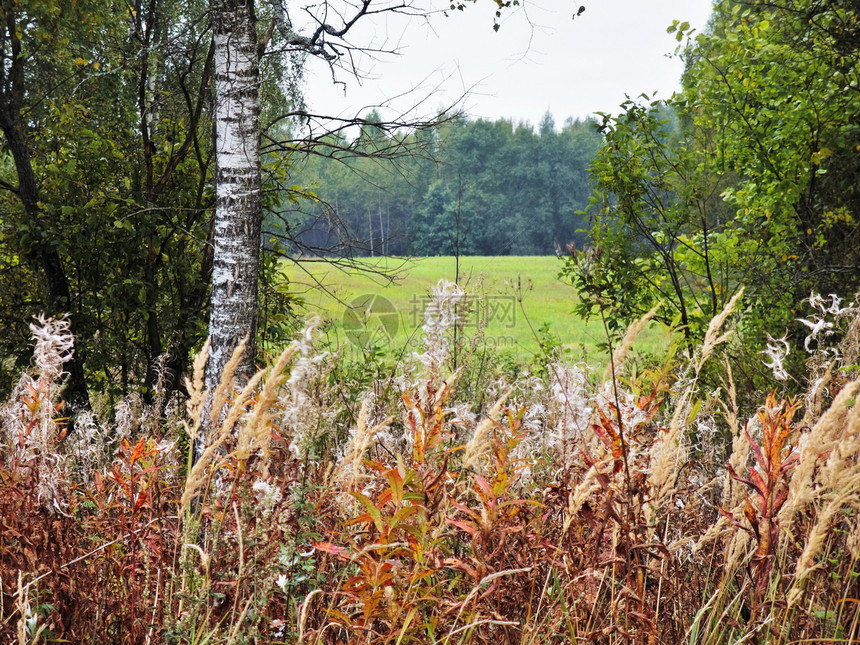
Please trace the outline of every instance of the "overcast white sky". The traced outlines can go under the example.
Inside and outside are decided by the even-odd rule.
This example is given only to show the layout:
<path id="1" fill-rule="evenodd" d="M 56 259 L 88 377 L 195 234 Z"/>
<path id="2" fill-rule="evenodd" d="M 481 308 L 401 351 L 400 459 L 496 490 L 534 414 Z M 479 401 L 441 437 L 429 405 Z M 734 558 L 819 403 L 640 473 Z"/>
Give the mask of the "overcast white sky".
<path id="1" fill-rule="evenodd" d="M 687 21 L 701 32 L 710 14 L 712 0 L 527 0 L 525 8 L 505 14 L 499 32 L 492 31 L 494 2 L 479 0 L 465 10 L 436 15 L 428 21 L 393 17 L 366 24 L 351 39 L 357 44 L 371 42 L 381 49 L 399 48 L 400 56 L 383 54 L 359 62 L 368 77 L 360 82 L 342 73 L 339 77 L 347 87 L 333 85 L 329 69 L 320 63 L 311 65 L 306 76 L 305 95 L 310 111 L 341 116 L 364 115 L 372 107 L 417 88 L 415 92 L 395 100 L 383 116 L 391 118 L 425 98 L 418 111 L 427 115 L 451 104 L 468 91 L 462 105 L 471 116 L 490 119 L 505 118 L 537 124 L 548 109 L 560 127 L 567 117 L 584 117 L 597 111 L 615 112 L 625 96 L 657 91 L 665 99 L 678 88 L 683 65 L 681 59 L 668 57 L 678 44 L 666 30 L 673 20 Z M 571 17 L 581 3 L 587 10 L 572 21 Z"/>

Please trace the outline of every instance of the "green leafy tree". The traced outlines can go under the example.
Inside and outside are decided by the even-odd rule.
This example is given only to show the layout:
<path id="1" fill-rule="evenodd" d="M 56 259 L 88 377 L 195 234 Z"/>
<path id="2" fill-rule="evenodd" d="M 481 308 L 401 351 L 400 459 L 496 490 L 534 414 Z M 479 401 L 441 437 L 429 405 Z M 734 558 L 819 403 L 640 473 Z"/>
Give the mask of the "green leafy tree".
<path id="1" fill-rule="evenodd" d="M 57 84 L 76 73 L 73 55 L 60 62 L 29 55 L 51 45 L 68 45 L 70 55 L 75 51 L 68 34 L 55 43 L 54 33 L 69 33 L 70 29 L 77 26 L 77 15 L 59 11 L 50 3 L 37 3 L 25 8 L 4 2 L 2 27 L 0 31 L 0 125 L 6 145 L 5 151 L 13 162 L 6 167 L 15 171 L 15 177 L 3 182 L 3 188 L 16 197 L 18 213 L 10 213 L 2 220 L 8 235 L 14 235 L 18 244 L 14 258 L 24 258 L 31 270 L 37 270 L 44 276 L 45 296 L 50 313 L 57 315 L 71 307 L 72 292 L 64 263 L 56 244 L 51 215 L 42 207 L 42 194 L 36 172 L 33 145 L 28 139 L 29 121 L 28 110 L 34 93 L 28 86 L 34 77 L 42 76 Z M 84 406 L 89 403 L 80 355 L 68 362 L 67 368 L 71 376 L 67 392 L 75 406 Z M 73 320 L 74 330 L 78 329 L 78 321 Z"/>
<path id="2" fill-rule="evenodd" d="M 691 126 L 682 131 L 670 107 L 647 101 L 626 101 L 619 116 L 604 115 L 601 129 L 606 139 L 591 168 L 597 193 L 592 206 L 591 243 L 595 246 L 587 252 L 573 252 L 565 267 L 565 273 L 572 278 L 580 293 L 579 311 L 587 317 L 599 310 L 608 311 L 613 326 L 636 319 L 662 302 L 656 318 L 667 324 L 680 324 L 691 348 L 702 335 L 710 319 L 719 312 L 733 289 L 723 238 L 727 210 L 719 200 L 719 176 L 708 164 L 706 137 Z"/>
<path id="3" fill-rule="evenodd" d="M 65 398 L 75 406 L 86 404 L 87 387 L 110 398 L 138 388 L 152 394 L 159 379 L 169 390 L 204 331 L 201 321 L 208 291 L 206 240 L 211 193 L 207 187 L 210 151 L 206 124 L 212 61 L 205 25 L 184 19 L 182 12 L 202 11 L 200 4 L 162 0 L 146 3 L 33 3 L 4 5 L 6 32 L 3 51 L 15 76 L 27 79 L 24 93 L 9 76 L 1 103 L 8 119 L 2 142 L 8 163 L 2 167 L 2 226 L 0 244 L 12 272 L 3 276 L 2 304 L 11 315 L 4 322 L 5 355 L 23 358 L 21 329 L 34 313 L 72 314 L 78 364 L 71 367 Z M 69 294 L 58 298 L 58 286 L 65 280 Z M 32 184 L 39 190 L 33 202 Z M 21 363 L 9 369 L 11 378 Z"/>
<path id="4" fill-rule="evenodd" d="M 419 217 L 417 234 L 420 246 L 416 246 L 415 253 L 419 255 L 476 255 L 476 250 L 471 228 L 477 223 L 471 219 L 465 220 L 459 205 L 457 195 L 452 193 L 447 184 L 437 181 L 432 184 L 424 198 L 418 212 Z"/>
<path id="5" fill-rule="evenodd" d="M 216 163 L 212 124 L 232 88 L 220 78 L 233 72 L 223 64 L 240 62 L 235 55 L 216 56 L 220 37 L 240 26 L 258 42 L 248 59 L 263 98 L 253 122 L 227 147 L 250 151 L 262 137 L 262 144 L 247 162 L 255 177 L 248 180 L 256 205 L 238 218 L 234 242 L 245 234 L 243 257 L 261 247 L 261 212 L 268 208 L 281 225 L 268 227 L 280 247 L 305 240 L 297 233 L 305 223 L 280 216 L 303 195 L 316 203 L 296 182 L 291 159 L 297 151 L 320 154 L 340 165 L 348 159 L 378 186 L 387 184 L 387 175 L 370 164 L 370 158 L 407 159 L 404 155 L 438 146 L 427 121 L 416 123 L 373 123 L 373 118 L 339 120 L 308 113 L 297 90 L 307 56 L 318 56 L 337 69 L 356 49 L 347 36 L 353 26 L 374 14 L 405 10 L 401 4 L 374 0 L 358 4 L 351 15 L 336 17 L 324 2 L 316 8 L 319 21 L 307 27 L 294 23 L 282 2 L 181 0 L 34 2 L 3 3 L 0 36 L 0 246 L 3 361 L 0 376 L 8 384 L 26 360 L 27 319 L 34 313 L 70 314 L 78 343 L 65 395 L 77 405 L 86 405 L 91 391 L 112 400 L 134 389 L 151 396 L 162 386 L 174 387 L 193 347 L 200 345 L 210 323 L 237 318 L 229 295 L 248 294 L 240 324 L 214 342 L 220 357 L 259 323 L 258 274 L 274 278 L 277 273 L 226 263 L 224 219 L 212 215 L 231 200 L 224 192 L 232 177 L 224 157 Z M 340 213 L 322 212 L 338 236 L 353 223 L 371 221 L 366 237 L 376 252 L 392 253 L 390 242 L 399 231 L 401 252 L 412 246 L 406 237 L 433 176 L 421 163 L 399 165 L 415 184 L 399 183 L 386 196 L 366 195 L 362 213 L 353 212 L 351 195 L 360 193 L 355 182 L 341 181 Z M 376 131 L 370 141 L 347 140 L 338 130 L 357 123 Z M 292 126 L 328 123 L 330 135 L 292 131 Z M 209 307 L 214 275 L 216 307 Z M 236 283 L 238 274 L 247 275 L 240 290 Z M 472 201 L 483 208 L 485 192 Z M 317 254 L 329 247 L 320 239 Z M 417 2 L 408 10 L 422 12 Z M 219 142 L 228 140 L 222 127 Z M 227 48 L 239 42 L 226 38 Z M 250 351 L 245 366 L 254 364 Z"/>
<path id="6" fill-rule="evenodd" d="M 858 89 L 858 8 L 852 3 L 793 0 L 775 5 L 718 1 L 708 32 L 691 39 L 689 24 L 677 22 L 668 29 L 676 34 L 687 61 L 683 92 L 664 105 L 627 101 L 620 116 L 604 116 L 605 143 L 592 169 L 598 192 L 592 215 L 591 235 L 597 247 L 576 253 L 565 270 L 583 292 L 583 311 L 604 310 L 616 324 L 627 321 L 661 301 L 660 319 L 680 323 L 690 341 L 701 335 L 704 323 L 741 284 L 746 287 L 747 314 L 743 322 L 744 342 L 738 351 L 754 353 L 762 348 L 765 334 L 804 333 L 793 321 L 795 308 L 812 291 L 852 295 L 858 288 L 858 168 L 856 162 L 860 100 Z M 736 375 L 752 378 L 764 370 L 759 360 L 738 360 Z"/>
<path id="7" fill-rule="evenodd" d="M 714 132 L 719 142 L 717 163 L 739 176 L 725 192 L 726 201 L 734 207 L 733 236 L 742 256 L 749 259 L 741 269 L 740 279 L 759 284 L 765 309 L 789 311 L 812 289 L 844 292 L 857 288 L 858 247 L 856 243 L 858 203 L 856 154 L 860 119 L 860 94 L 857 79 L 860 40 L 856 39 L 860 9 L 853 3 L 794 0 L 785 3 L 752 6 L 731 2 L 717 2 L 711 32 L 698 37 L 691 53 L 692 64 L 685 80 L 684 102 L 698 125 Z M 768 281 L 755 280 L 761 274 L 769 277 Z"/>

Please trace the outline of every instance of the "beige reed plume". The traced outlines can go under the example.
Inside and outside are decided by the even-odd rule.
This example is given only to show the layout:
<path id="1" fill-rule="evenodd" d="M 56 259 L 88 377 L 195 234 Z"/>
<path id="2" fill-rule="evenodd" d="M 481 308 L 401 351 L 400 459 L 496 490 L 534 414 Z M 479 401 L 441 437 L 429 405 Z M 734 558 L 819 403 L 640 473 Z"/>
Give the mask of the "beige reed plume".
<path id="1" fill-rule="evenodd" d="M 386 430 L 392 423 L 394 417 L 388 417 L 376 425 L 370 426 L 368 422 L 370 415 L 370 397 L 364 397 L 356 423 L 355 431 L 351 433 L 351 437 L 332 478 L 339 483 L 349 483 L 354 489 L 360 485 L 359 478 L 362 472 L 362 465 L 365 454 L 378 434 Z"/>
<path id="2" fill-rule="evenodd" d="M 277 399 L 278 391 L 285 381 L 285 370 L 298 348 L 298 344 L 294 341 L 281 353 L 270 372 L 262 391 L 257 398 L 252 415 L 246 424 L 240 429 L 236 451 L 236 455 L 239 460 L 244 461 L 248 459 L 252 451 L 257 448 L 263 451 L 264 456 L 268 455 L 269 422 L 272 407 Z"/>
<path id="3" fill-rule="evenodd" d="M 205 369 L 209 356 L 210 339 L 208 337 L 203 346 L 193 361 L 192 380 L 186 376 L 185 383 L 190 396 L 187 405 L 188 412 L 192 422 L 191 443 L 193 444 L 200 426 L 200 421 L 206 398 L 204 389 Z"/>
<path id="4" fill-rule="evenodd" d="M 234 350 L 229 360 L 223 369 L 221 378 L 212 395 L 211 410 L 211 426 L 214 427 L 220 418 L 223 407 L 227 401 L 229 394 L 233 387 L 233 380 L 236 371 L 243 357 L 249 337 L 246 335 L 237 346 Z"/>
<path id="5" fill-rule="evenodd" d="M 824 545 L 831 536 L 831 527 L 836 517 L 843 508 L 849 505 L 856 507 L 860 502 L 860 472 L 856 469 L 848 476 L 841 478 L 841 490 L 835 493 L 823 510 L 818 516 L 802 553 L 799 559 L 792 587 L 788 595 L 788 604 L 790 608 L 797 604 L 801 597 L 805 581 L 811 573 L 822 565 L 815 563 L 815 558 L 821 551 Z"/>
<path id="6" fill-rule="evenodd" d="M 730 300 L 721 313 L 714 317 L 709 324 L 702 347 L 701 354 L 695 366 L 694 376 L 678 398 L 671 422 L 667 433 L 661 433 L 651 452 L 651 467 L 647 481 L 655 497 L 645 505 L 646 518 L 653 518 L 673 491 L 680 465 L 686 460 L 687 449 L 683 428 L 691 421 L 690 417 L 693 412 L 693 395 L 697 390 L 698 376 L 705 362 L 711 355 L 716 347 L 730 338 L 732 331 L 720 333 L 725 322 L 735 309 L 744 291 L 742 287 Z"/>
<path id="7" fill-rule="evenodd" d="M 725 365 L 727 378 L 723 382 L 723 386 L 728 398 L 728 403 L 721 399 L 719 403 L 723 410 L 727 425 L 731 431 L 732 439 L 732 450 L 729 461 L 732 468 L 737 472 L 742 472 L 747 462 L 751 448 L 748 436 L 741 430 L 738 418 L 738 410 L 737 395 L 731 365 L 726 358 Z M 722 497 L 722 505 L 727 508 L 734 508 L 745 498 L 745 492 L 742 488 L 741 484 L 726 475 Z"/>
<path id="8" fill-rule="evenodd" d="M 605 381 L 611 378 L 613 365 L 617 373 L 620 371 L 626 357 L 635 340 L 647 326 L 662 305 L 662 301 L 654 307 L 642 317 L 629 326 L 620 344 L 615 349 L 613 353 L 612 360 L 608 363 L 603 375 L 603 380 Z"/>
<path id="9" fill-rule="evenodd" d="M 208 480 L 208 469 L 217 450 L 221 448 L 229 437 L 234 426 L 245 412 L 245 406 L 251 400 L 257 385 L 264 373 L 259 371 L 240 392 L 214 436 L 210 438 L 202 454 L 189 472 L 181 501 L 183 505 L 187 504 L 199 494 Z M 221 378 L 212 398 L 212 413 L 208 416 L 211 421 L 210 428 L 215 429 L 220 418 L 230 390 L 233 385 L 233 377 L 244 353 L 247 337 L 234 350 L 231 358 L 225 366 Z M 195 425 L 190 434 L 195 440 L 203 430 L 206 405 L 208 393 L 203 391 L 202 375 L 207 360 L 198 355 L 194 364 L 194 376 L 192 401 L 193 405 L 189 410 Z M 208 340 L 203 350 L 200 354 L 208 354 Z"/>
<path id="10" fill-rule="evenodd" d="M 205 487 L 210 475 L 209 468 L 214 461 L 217 451 L 223 447 L 232 434 L 233 429 L 240 419 L 246 412 L 246 407 L 251 401 L 264 372 L 260 371 L 251 378 L 230 407 L 225 418 L 214 437 L 206 447 L 198 460 L 189 473 L 181 501 L 181 505 L 186 505 L 200 493 Z"/>
<path id="11" fill-rule="evenodd" d="M 502 395 L 490 410 L 487 416 L 478 423 L 472 436 L 465 448 L 464 464 L 469 468 L 477 468 L 481 457 L 489 452 L 492 445 L 490 439 L 492 428 L 499 424 L 501 411 L 511 394 L 510 390 Z"/>
<path id="12" fill-rule="evenodd" d="M 794 514 L 812 501 L 814 496 L 813 491 L 814 484 L 813 479 L 819 459 L 823 454 L 832 449 L 841 438 L 851 419 L 859 413 L 854 402 L 860 390 L 860 380 L 856 380 L 843 387 L 828 409 L 808 433 L 801 437 L 799 462 L 793 473 L 790 481 L 788 498 L 779 515 L 782 526 L 789 526 Z"/>
<path id="13" fill-rule="evenodd" d="M 732 331 L 725 332 L 721 336 L 719 334 L 725 321 L 734 311 L 738 301 L 742 298 L 745 288 L 741 287 L 735 295 L 730 300 L 720 314 L 719 314 L 710 321 L 703 344 L 701 356 L 697 364 L 696 371 L 697 375 L 705 362 L 710 356 L 715 348 L 730 338 Z"/>

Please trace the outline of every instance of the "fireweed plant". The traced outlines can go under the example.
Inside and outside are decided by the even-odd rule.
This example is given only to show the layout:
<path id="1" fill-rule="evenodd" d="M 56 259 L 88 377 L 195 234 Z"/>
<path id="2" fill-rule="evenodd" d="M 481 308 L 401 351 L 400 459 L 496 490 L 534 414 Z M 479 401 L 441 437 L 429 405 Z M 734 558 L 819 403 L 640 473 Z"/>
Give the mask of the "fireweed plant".
<path id="1" fill-rule="evenodd" d="M 296 340 L 250 381 L 233 379 L 241 347 L 212 393 L 202 386 L 207 347 L 196 356 L 184 402 L 128 398 L 112 410 L 68 419 L 62 400 L 63 366 L 75 348 L 64 319 L 33 321 L 34 362 L 0 410 L 0 632 L 3 642 L 148 643 L 739 643 L 858 642 L 860 536 L 860 419 L 856 370 L 860 333 L 857 307 L 812 293 L 800 325 L 809 332 L 801 348 L 773 336 L 761 351 L 763 367 L 774 372 L 774 389 L 750 415 L 742 412 L 725 348 L 743 298 L 739 292 L 710 324 L 702 346 L 692 355 L 670 351 L 662 362 L 644 367 L 629 354 L 652 312 L 628 330 L 605 372 L 549 357 L 533 372 L 503 368 L 464 336 L 458 322 L 465 293 L 456 285 L 440 281 L 425 312 L 422 347 L 388 370 L 356 371 L 338 348 L 321 348 L 318 319 L 310 320 Z M 783 363 L 789 352 L 807 353 L 807 374 L 788 374 Z M 193 467 L 186 452 L 204 425 L 209 443 Z M 723 371 L 723 387 L 708 392 L 698 378 L 704 369 Z M 807 384 L 804 395 L 789 399 L 778 394 L 787 379 Z"/>

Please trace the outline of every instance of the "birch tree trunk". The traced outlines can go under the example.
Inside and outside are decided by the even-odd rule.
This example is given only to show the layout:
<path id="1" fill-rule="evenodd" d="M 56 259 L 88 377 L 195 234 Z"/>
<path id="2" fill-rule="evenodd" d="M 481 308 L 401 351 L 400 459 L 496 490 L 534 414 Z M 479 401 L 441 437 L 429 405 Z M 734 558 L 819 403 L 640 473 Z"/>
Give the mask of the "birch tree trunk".
<path id="1" fill-rule="evenodd" d="M 216 196 L 210 326 L 210 356 L 206 372 L 206 386 L 213 390 L 219 381 L 224 367 L 238 343 L 247 336 L 249 342 L 237 373 L 251 374 L 254 370 L 255 338 L 258 304 L 258 281 L 262 217 L 261 192 L 259 105 L 259 64 L 254 0 L 212 0 L 215 59 L 215 98 Z"/>

